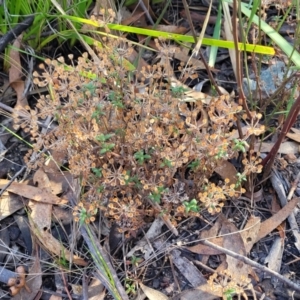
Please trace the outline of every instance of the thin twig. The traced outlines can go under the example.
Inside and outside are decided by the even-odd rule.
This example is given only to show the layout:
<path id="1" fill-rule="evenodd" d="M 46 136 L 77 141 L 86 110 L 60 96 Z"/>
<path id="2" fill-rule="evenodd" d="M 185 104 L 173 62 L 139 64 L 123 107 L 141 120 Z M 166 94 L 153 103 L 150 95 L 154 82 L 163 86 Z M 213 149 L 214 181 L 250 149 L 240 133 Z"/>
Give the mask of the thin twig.
<path id="1" fill-rule="evenodd" d="M 175 282 L 175 284 L 177 287 L 178 292 L 180 292 L 181 294 L 182 291 L 180 287 L 180 285 L 177 278 L 175 271 L 173 262 L 173 258 L 172 255 L 168 255 L 169 260 L 173 276 L 173 278 Z"/>
<path id="2" fill-rule="evenodd" d="M 88 286 L 86 276 L 86 268 L 85 268 L 83 273 L 82 280 L 82 297 L 83 299 L 81 300 L 88 300 Z"/>
<path id="3" fill-rule="evenodd" d="M 68 284 L 67 284 L 64 272 L 61 270 L 61 274 L 64 285 L 65 290 L 69 299 L 72 300 L 72 296 L 71 296 L 69 291 L 68 288 Z"/>
<path id="4" fill-rule="evenodd" d="M 236 253 L 232 251 L 226 249 L 206 240 L 204 240 L 200 242 L 205 245 L 213 248 L 226 254 L 243 262 L 251 266 L 259 269 L 275 277 L 296 291 L 300 292 L 300 286 L 287 278 L 272 270 L 264 266 L 263 266 L 256 262 L 251 260 L 248 258 L 242 255 Z"/>
<path id="5" fill-rule="evenodd" d="M 236 77 L 238 89 L 239 97 L 239 104 L 242 105 L 247 115 L 250 120 L 252 119 L 252 116 L 248 107 L 247 101 L 243 90 L 242 81 L 242 70 L 241 65 L 240 52 L 238 43 L 239 43 L 238 37 L 238 33 L 237 28 L 238 28 L 237 21 L 238 13 L 237 0 L 233 0 L 232 24 L 233 36 L 235 48 L 236 62 L 237 63 L 236 68 Z"/>
<path id="6" fill-rule="evenodd" d="M 148 9 L 143 1 L 144 0 L 139 0 L 138 5 L 140 5 L 142 9 L 145 13 L 148 19 L 152 26 L 153 25 L 155 24 L 149 12 L 149 9 Z"/>

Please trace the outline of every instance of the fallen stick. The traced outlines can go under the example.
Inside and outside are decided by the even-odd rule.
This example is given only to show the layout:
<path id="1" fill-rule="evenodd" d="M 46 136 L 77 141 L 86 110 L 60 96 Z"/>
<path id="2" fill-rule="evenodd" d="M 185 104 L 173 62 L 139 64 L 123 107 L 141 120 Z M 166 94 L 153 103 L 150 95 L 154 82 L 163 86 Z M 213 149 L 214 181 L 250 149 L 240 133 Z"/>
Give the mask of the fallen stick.
<path id="1" fill-rule="evenodd" d="M 266 267 L 259 264 L 260 263 L 255 262 L 248 258 L 242 255 L 236 253 L 232 251 L 226 249 L 222 247 L 208 241 L 208 240 L 204 240 L 200 242 L 207 246 L 211 247 L 224 253 L 245 263 L 251 266 L 259 269 L 265 272 L 266 272 L 280 280 L 296 291 L 300 292 L 300 286 L 296 284 L 290 280 L 276 272 Z"/>

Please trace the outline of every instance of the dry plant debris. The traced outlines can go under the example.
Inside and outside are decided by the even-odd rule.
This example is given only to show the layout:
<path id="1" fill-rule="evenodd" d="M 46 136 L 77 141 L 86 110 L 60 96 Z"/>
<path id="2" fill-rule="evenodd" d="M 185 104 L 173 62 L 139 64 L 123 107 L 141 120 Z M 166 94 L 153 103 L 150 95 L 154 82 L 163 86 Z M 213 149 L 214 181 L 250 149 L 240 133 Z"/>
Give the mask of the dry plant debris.
<path id="1" fill-rule="evenodd" d="M 202 230 L 200 238 L 214 243 L 201 243 L 183 249 L 203 255 L 198 262 L 208 270 L 210 256 L 217 255 L 221 262 L 216 270 L 211 270 L 204 276 L 179 250 L 172 250 L 169 257 L 171 266 L 175 266 L 195 289 L 188 291 L 195 294 L 182 298 L 189 299 L 213 299 L 217 297 L 231 299 L 234 294 L 247 300 L 249 295 L 256 299 L 252 284 L 259 281 L 255 273 L 259 268 L 243 258 L 250 254 L 253 245 L 270 233 L 289 215 L 298 202 L 297 197 L 265 222 L 251 213 L 245 226 L 237 227 L 220 213 L 225 201 L 237 198 L 244 192 L 241 182 L 254 173 L 261 173 L 263 167 L 257 147 L 248 152 L 247 139 L 252 136 L 250 148 L 253 149 L 254 137 L 264 133 L 265 129 L 260 123 L 262 115 L 253 111 L 247 116 L 242 116 L 241 109 L 228 94 L 213 98 L 200 92 L 191 93 L 184 80 L 197 78 L 196 68 L 204 69 L 202 62 L 192 57 L 193 67 L 183 68 L 184 64 L 179 67 L 179 71 L 184 70 L 176 79 L 170 62 L 173 58 L 189 61 L 189 55 L 161 40 L 151 40 L 149 45 L 160 52 L 155 64 L 149 67 L 141 57 L 136 73 L 126 68 L 126 61 L 138 55 L 127 40 L 102 40 L 108 46 L 98 50 L 98 54 L 94 55 L 90 52 L 77 59 L 70 56 L 66 59 L 46 60 L 39 73 L 35 73 L 35 82 L 38 86 L 49 88 L 49 95 L 40 97 L 36 110 L 27 105 L 25 85 L 21 76 L 21 63 L 19 51 L 12 52 L 11 58 L 16 64 L 10 71 L 10 81 L 17 94 L 17 105 L 14 118 L 16 129 L 21 128 L 32 136 L 35 154 L 42 150 L 35 162 L 27 156 L 29 166 L 36 169 L 34 180 L 38 187 L 4 180 L 0 180 L 0 187 L 10 186 L 6 193 L 7 201 L 1 201 L 0 220 L 29 202 L 31 228 L 45 249 L 58 257 L 63 252 L 69 261 L 85 266 L 87 262 L 66 249 L 50 234 L 53 212 L 59 204 L 66 204 L 66 196 L 59 197 L 60 192 L 54 192 L 52 179 L 58 175 L 49 172 L 48 157 L 43 155 L 48 149 L 57 173 L 57 165 L 66 160 L 71 173 L 66 172 L 75 180 L 80 180 L 81 190 L 80 201 L 74 209 L 73 216 L 85 228 L 95 221 L 99 212 L 118 227 L 119 231 L 135 237 L 135 230 L 154 217 L 161 216 L 159 227 L 161 232 L 162 223 L 171 221 L 174 227 L 184 217 L 205 215 L 205 210 L 212 214 L 218 214 L 218 219 L 209 230 Z M 150 240 L 147 232 L 145 242 L 130 250 L 144 252 L 147 246 L 152 250 L 146 259 L 127 254 L 132 259 L 126 261 L 124 286 L 130 297 L 138 284 L 149 299 L 169 299 L 165 295 L 139 282 L 135 273 L 141 265 L 148 263 L 159 248 Z M 29 276 L 30 289 L 21 289 L 24 283 L 25 273 L 21 276 L 21 285 L 13 279 L 9 283 L 14 299 L 32 299 L 40 291 L 42 284 L 42 271 L 37 254 Z M 153 12 L 149 10 L 151 16 L 137 7 L 133 16 L 124 21 L 130 23 L 135 22 L 146 28 L 146 17 L 151 21 Z M 55 129 L 47 133 L 39 131 L 40 119 L 54 117 Z M 244 135 L 243 139 L 233 138 L 237 114 L 247 126 L 240 128 Z M 158 25 L 157 29 L 180 33 L 185 31 L 185 27 Z M 243 157 L 240 174 L 229 160 L 238 156 Z M 290 153 L 290 142 L 281 143 L 280 153 Z M 260 151 L 267 152 L 271 144 L 258 142 Z M 263 3 L 262 15 L 270 4 L 278 6 L 275 0 Z M 28 199 L 24 202 L 11 200 L 18 194 Z M 285 231 L 281 229 L 280 247 L 284 247 Z M 54 154 L 59 150 L 64 157 L 59 161 Z M 288 134 L 289 137 L 299 142 L 298 134 Z M 218 182 L 211 180 L 214 173 L 221 177 Z M 81 286 L 87 284 L 84 273 Z M 144 43 L 144 36 L 138 36 L 139 42 Z M 15 48 L 20 48 L 20 42 L 16 39 Z M 173 285 L 167 292 L 171 294 L 175 290 Z M 178 78 L 182 81 L 181 85 L 174 84 Z M 299 152 L 295 142 L 293 152 Z M 78 284 L 71 286 L 76 297 L 75 289 Z M 272 268 L 272 261 L 268 261 L 268 268 Z M 290 285 L 295 290 L 299 290 L 298 286 Z M 277 268 L 281 267 L 281 258 Z"/>
<path id="2" fill-rule="evenodd" d="M 125 62 L 133 47 L 124 40 L 108 40 L 110 48 L 97 49 L 100 63 L 96 63 L 85 54 L 76 61 L 69 55 L 71 65 L 67 65 L 62 57 L 57 60 L 46 60 L 44 65 L 40 65 L 42 73 L 34 72 L 34 83 L 41 87 L 48 86 L 50 94 L 39 98 L 35 113 L 28 108 L 29 114 L 42 119 L 52 114 L 59 125 L 56 129 L 42 136 L 29 121 L 24 125 L 30 129 L 33 141 L 37 142 L 33 149 L 38 152 L 41 148 L 67 150 L 67 158 L 71 172 L 80 178 L 85 191 L 74 212 L 75 218 L 81 222 L 92 222 L 98 210 L 102 211 L 109 220 L 117 223 L 121 231 L 133 231 L 143 225 L 145 217 L 165 213 L 174 225 L 185 216 L 198 214 L 200 209 L 205 208 L 211 213 L 220 212 L 225 200 L 239 196 L 244 191 L 239 182 L 232 183 L 226 178 L 223 183 L 217 184 L 209 181 L 213 172 L 223 161 L 238 156 L 244 141 L 230 138 L 236 115 L 241 109 L 228 95 L 213 98 L 207 107 L 200 101 L 187 102 L 183 100 L 183 89 L 170 86 L 169 60 L 173 57 L 173 50 L 164 43 L 156 42 L 160 48 L 159 61 L 154 65 L 141 69 L 141 82 L 137 83 L 133 74 L 127 70 Z M 245 170 L 242 176 L 261 172 L 260 160 L 254 152 L 243 160 Z M 261 116 L 257 115 L 257 122 L 250 125 L 249 134 L 261 134 L 264 129 L 257 123 Z M 150 203 L 159 203 L 160 211 L 156 211 Z M 40 158 L 32 167 L 43 164 Z M 25 121 L 16 118 L 16 123 L 21 124 Z"/>

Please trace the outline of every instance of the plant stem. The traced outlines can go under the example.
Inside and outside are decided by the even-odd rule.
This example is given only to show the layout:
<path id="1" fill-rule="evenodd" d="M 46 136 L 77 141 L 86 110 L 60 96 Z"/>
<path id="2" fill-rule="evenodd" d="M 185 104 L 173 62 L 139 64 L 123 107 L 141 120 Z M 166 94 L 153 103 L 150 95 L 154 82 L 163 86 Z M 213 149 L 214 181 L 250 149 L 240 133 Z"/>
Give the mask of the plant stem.
<path id="1" fill-rule="evenodd" d="M 274 162 L 276 155 L 283 140 L 288 132 L 295 122 L 297 118 L 298 114 L 300 110 L 300 96 L 299 96 L 291 108 L 287 118 L 284 124 L 277 141 L 276 142 L 267 156 L 263 159 L 262 164 L 264 168 L 263 180 L 268 176 L 270 172 Z"/>

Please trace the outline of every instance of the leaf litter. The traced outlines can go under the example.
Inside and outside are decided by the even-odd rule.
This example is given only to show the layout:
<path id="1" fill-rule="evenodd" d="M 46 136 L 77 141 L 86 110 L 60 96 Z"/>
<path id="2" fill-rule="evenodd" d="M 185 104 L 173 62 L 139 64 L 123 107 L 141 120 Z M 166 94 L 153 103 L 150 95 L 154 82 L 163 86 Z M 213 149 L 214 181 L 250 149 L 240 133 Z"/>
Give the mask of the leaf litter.
<path id="1" fill-rule="evenodd" d="M 138 233 L 143 237 L 139 239 L 121 237 L 121 242 L 129 248 L 121 249 L 122 254 L 131 260 L 132 266 L 128 274 L 132 273 L 136 276 L 146 267 L 152 269 L 152 275 L 158 276 L 156 271 L 163 258 L 158 256 L 162 253 L 170 253 L 171 260 L 175 267 L 171 272 L 166 272 L 167 276 L 188 282 L 190 290 L 177 293 L 172 299 L 214 299 L 224 297 L 225 290 L 220 287 L 225 280 L 229 287 L 235 288 L 236 293 L 246 298 L 246 291 L 255 299 L 253 287 L 248 280 L 250 274 L 255 286 L 259 284 L 261 273 L 235 257 L 225 254 L 221 251 L 201 243 L 201 240 L 207 240 L 218 246 L 225 248 L 240 255 L 255 257 L 257 245 L 262 245 L 265 238 L 278 230 L 280 237 L 274 239 L 273 247 L 269 247 L 271 255 L 265 257 L 264 261 L 269 267 L 279 273 L 283 257 L 285 237 L 280 226 L 291 214 L 298 203 L 298 198 L 294 197 L 272 216 L 263 220 L 254 212 L 254 208 L 246 205 L 247 201 L 241 204 L 241 200 L 232 203 L 234 214 L 227 208 L 215 218 L 204 216 L 191 218 L 190 224 L 179 223 L 175 229 L 168 217 L 164 215 L 160 206 L 155 206 L 162 214 L 153 221 L 151 229 L 144 234 Z M 74 177 L 68 172 L 62 173 L 58 169 L 44 166 L 36 171 L 33 177 L 35 186 L 29 183 L 11 182 L 5 179 L 0 179 L 0 189 L 10 184 L 2 195 L 0 201 L 0 220 L 8 218 L 17 211 L 23 208 L 30 209 L 29 220 L 33 236 L 37 237 L 43 248 L 59 259 L 64 259 L 84 267 L 89 262 L 65 248 L 60 240 L 55 238 L 50 231 L 53 224 L 53 217 L 54 205 L 64 206 L 69 204 L 69 199 L 66 194 L 68 188 L 73 189 Z M 17 105 L 24 107 L 28 104 L 23 94 L 24 90 L 24 83 L 21 79 L 21 65 L 19 51 L 11 51 L 11 59 L 15 62 L 10 71 L 10 84 L 15 89 L 17 96 Z M 34 299 L 37 295 L 42 283 L 41 275 L 43 271 L 40 264 L 39 257 L 36 253 L 34 263 L 28 272 L 27 281 L 32 292 L 28 295 L 24 290 L 13 299 Z M 173 77 L 172 82 L 174 89 L 184 89 L 182 101 L 191 103 L 200 100 L 209 105 L 212 97 L 206 93 L 192 90 L 189 86 Z M 158 285 L 153 281 L 148 284 L 139 283 L 140 290 L 150 299 L 171 299 L 161 291 L 167 292 L 162 278 Z M 236 164 L 226 160 L 213 170 L 223 180 L 229 178 L 231 183 L 236 184 Z M 146 11 L 145 7 L 151 7 L 147 1 L 143 1 L 144 8 L 136 11 L 134 15 L 124 21 L 131 23 L 141 21 L 145 24 L 147 20 L 158 19 L 152 10 Z M 293 153 L 298 154 L 299 150 L 296 143 L 284 142 L 278 153 Z M 184 27 L 171 25 L 158 25 L 167 27 L 170 32 L 180 33 L 184 32 Z M 261 152 L 269 152 L 273 144 L 264 142 L 260 148 Z M 297 128 L 286 136 L 299 143 Z M 187 62 L 186 57 L 182 57 L 177 49 L 176 59 Z M 134 51 L 129 61 L 134 62 L 138 57 L 138 53 Z M 141 58 L 137 61 L 140 65 L 147 66 L 147 61 Z M 196 260 L 206 265 L 207 269 L 198 267 Z M 259 197 L 256 205 L 265 204 L 263 198 Z M 136 254 L 142 258 L 139 262 L 133 263 Z M 20 48 L 20 41 L 16 40 L 14 48 Z M 196 125 L 186 121 L 184 125 L 192 127 Z M 95 283 L 100 284 L 94 279 L 88 288 L 92 288 Z M 187 242 L 184 237 L 185 233 L 189 233 Z M 197 68 L 203 69 L 202 61 Z M 101 284 L 97 293 L 103 291 Z M 197 14 L 193 13 L 193 18 L 197 19 Z M 53 159 L 60 163 L 60 158 Z M 145 38 L 140 36 L 141 43 Z M 56 299 L 53 294 L 50 299 Z M 295 232 L 299 229 L 292 227 Z M 246 212 L 248 208 L 252 213 Z M 174 234 L 169 234 L 168 229 Z M 263 209 L 270 211 L 268 207 Z"/>

